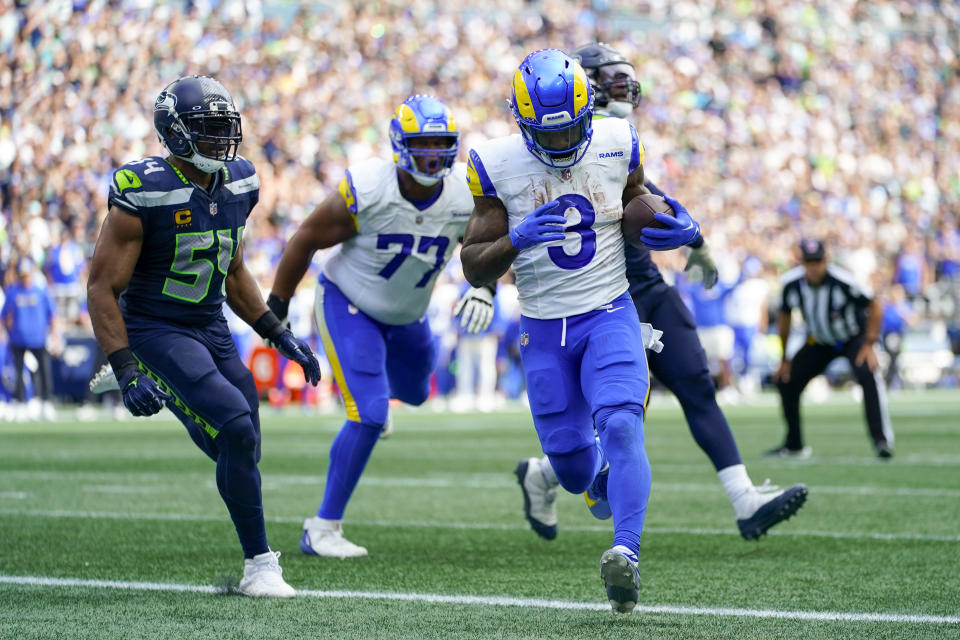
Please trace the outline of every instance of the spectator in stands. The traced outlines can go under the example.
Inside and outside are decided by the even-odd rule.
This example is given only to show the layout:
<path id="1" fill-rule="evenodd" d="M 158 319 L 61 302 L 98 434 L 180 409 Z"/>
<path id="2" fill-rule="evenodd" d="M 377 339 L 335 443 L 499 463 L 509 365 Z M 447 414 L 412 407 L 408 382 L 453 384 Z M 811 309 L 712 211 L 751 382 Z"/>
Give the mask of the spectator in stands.
<path id="1" fill-rule="evenodd" d="M 45 269 L 50 284 L 50 288 L 62 317 L 70 321 L 79 319 L 81 298 L 83 290 L 80 280 L 81 274 L 85 267 L 86 261 L 83 250 L 79 242 L 75 239 L 73 229 L 69 226 L 63 226 L 58 241 L 51 246 L 47 254 Z"/>
<path id="2" fill-rule="evenodd" d="M 35 418 L 41 415 L 48 420 L 55 420 L 56 414 L 52 402 L 52 391 L 50 355 L 46 346 L 51 336 L 54 343 L 58 342 L 56 308 L 49 288 L 35 272 L 35 268 L 30 258 L 22 258 L 17 266 L 16 281 L 6 289 L 3 306 L 0 310 L 0 317 L 8 334 L 15 376 L 16 419 Z M 25 356 L 28 351 L 36 361 L 36 371 L 32 378 L 35 398 L 26 406 Z"/>
<path id="3" fill-rule="evenodd" d="M 57 224 L 75 219 L 85 235 L 78 242 L 87 256 L 105 210 L 107 168 L 160 150 L 142 107 L 152 103 L 154 90 L 179 75 L 213 68 L 237 93 L 245 115 L 245 152 L 259 168 L 263 183 L 260 207 L 269 214 L 250 221 L 244 242 L 251 253 L 257 246 L 267 258 L 250 265 L 256 277 L 268 276 L 285 241 L 315 203 L 332 191 L 347 165 L 379 153 L 389 143 L 379 123 L 411 92 L 458 96 L 452 107 L 468 149 L 476 140 L 506 134 L 514 124 L 502 97 L 503 61 L 521 58 L 528 47 L 570 47 L 592 40 L 605 40 L 634 62 L 644 93 L 643 144 L 658 151 L 644 163 L 664 192 L 684 194 L 684 203 L 709 230 L 715 256 L 742 251 L 756 256 L 764 265 L 786 271 L 796 234 L 828 236 L 835 258 L 860 276 L 894 261 L 910 237 L 933 237 L 934 250 L 913 255 L 897 278 L 926 273 L 918 288 L 959 276 L 960 252 L 956 226 L 960 203 L 960 77 L 954 36 L 960 28 L 958 4 L 928 0 L 903 3 L 819 2 L 813 11 L 807 2 L 701 3 L 609 1 L 545 16 L 548 3 L 496 0 L 479 12 L 467 0 L 427 3 L 421 8 L 356 1 L 312 4 L 221 2 L 12 3 L 0 20 L 0 263 L 9 262 L 18 243 L 40 264 L 58 237 Z M 916 309 L 927 319 L 959 305 L 956 287 L 931 290 L 945 304 Z M 691 27 L 711 23 L 716 30 Z"/>
<path id="4" fill-rule="evenodd" d="M 503 323 L 499 309 L 499 305 L 495 295 L 493 302 L 493 318 L 489 326 L 482 331 L 471 333 L 468 326 L 461 322 L 456 323 L 458 336 L 456 352 L 456 394 L 451 403 L 451 410 L 466 412 L 477 410 L 484 412 L 493 411 L 496 402 L 498 345 Z M 461 297 L 469 287 L 465 282 L 460 291 Z"/>
<path id="5" fill-rule="evenodd" d="M 885 377 L 888 388 L 897 388 L 903 385 L 898 368 L 898 359 L 902 349 L 903 340 L 907 330 L 916 324 L 917 317 L 911 304 L 906 298 L 906 294 L 902 285 L 897 284 L 891 286 L 883 304 L 883 315 L 881 325 L 882 344 L 890 359 Z"/>

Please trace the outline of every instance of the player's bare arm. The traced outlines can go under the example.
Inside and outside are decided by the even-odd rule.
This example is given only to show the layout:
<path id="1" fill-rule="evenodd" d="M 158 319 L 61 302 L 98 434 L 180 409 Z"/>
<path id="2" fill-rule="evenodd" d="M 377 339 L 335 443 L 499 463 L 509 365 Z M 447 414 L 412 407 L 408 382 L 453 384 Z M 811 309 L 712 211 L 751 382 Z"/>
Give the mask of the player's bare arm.
<path id="1" fill-rule="evenodd" d="M 474 196 L 474 208 L 464 235 L 461 252 L 461 259 L 465 277 L 472 286 L 479 287 L 495 283 L 498 278 L 506 272 L 518 254 L 509 237 L 509 228 L 506 209 L 499 198 Z"/>
<path id="2" fill-rule="evenodd" d="M 312 257 L 317 250 L 329 248 L 341 243 L 357 235 L 358 230 L 355 218 L 350 212 L 342 196 L 337 192 L 333 192 L 316 207 L 291 238 L 286 247 L 277 269 L 271 294 L 283 300 L 289 300 L 309 267 Z"/>
<path id="3" fill-rule="evenodd" d="M 622 194 L 622 202 L 624 206 L 636 196 L 652 192 L 646 187 L 645 182 L 644 168 L 641 163 L 633 172 L 628 175 L 627 181 Z"/>
<path id="4" fill-rule="evenodd" d="M 225 281 L 226 301 L 229 306 L 243 321 L 252 326 L 268 310 L 256 281 L 245 265 L 243 258 L 243 243 L 241 238 L 238 243 L 237 253 L 231 261 Z"/>
<path id="5" fill-rule="evenodd" d="M 120 295 L 129 283 L 140 255 L 143 238 L 143 227 L 139 218 L 116 207 L 110 207 L 94 250 L 87 288 L 89 314 L 96 338 L 104 352 L 109 354 L 128 347 L 128 336 L 118 301 Z"/>

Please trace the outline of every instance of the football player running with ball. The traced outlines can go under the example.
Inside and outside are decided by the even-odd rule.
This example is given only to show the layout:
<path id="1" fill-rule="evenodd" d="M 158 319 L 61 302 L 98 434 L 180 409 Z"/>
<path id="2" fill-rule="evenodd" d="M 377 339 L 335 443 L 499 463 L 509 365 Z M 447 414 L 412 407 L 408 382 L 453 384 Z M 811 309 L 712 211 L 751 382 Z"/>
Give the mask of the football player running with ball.
<path id="1" fill-rule="evenodd" d="M 394 160 L 372 159 L 350 166 L 337 191 L 321 202 L 291 238 L 281 257 L 268 303 L 281 318 L 286 316 L 288 304 L 317 250 L 334 247 L 323 268 L 315 300 L 316 321 L 346 408 L 347 419 L 332 443 L 324 497 L 315 517 L 306 519 L 300 545 L 305 554 L 341 558 L 367 556 L 367 549 L 344 538 L 342 525 L 345 509 L 374 447 L 388 423 L 390 397 L 416 406 L 427 400 L 438 351 L 425 314 L 436 279 L 462 237 L 473 206 L 464 163 L 456 163 L 460 134 L 447 105 L 432 96 L 414 95 L 399 105 L 388 127 Z M 484 331 L 492 319 L 492 288 L 482 287 L 468 290 L 456 307 L 464 326 L 473 331 Z"/>
<path id="2" fill-rule="evenodd" d="M 807 488 L 801 483 L 784 490 L 765 485 L 756 488 L 747 473 L 728 423 L 716 400 L 714 387 L 693 318 L 675 289 L 665 283 L 647 248 L 634 247 L 628 244 L 625 248 L 626 269 L 632 300 L 642 321 L 669 330 L 663 351 L 649 354 L 650 370 L 679 400 L 693 438 L 711 460 L 733 507 L 739 530 L 744 539 L 756 540 L 775 525 L 793 516 L 806 500 Z M 595 91 L 596 120 L 609 117 L 626 118 L 640 103 L 641 91 L 633 66 L 617 50 L 603 43 L 590 43 L 571 52 L 586 70 Z M 548 540 L 557 535 L 556 483 L 548 458 L 527 458 L 519 463 L 517 474 L 523 491 L 525 514 L 534 531 Z M 686 270 L 701 267 L 705 288 L 711 288 L 717 282 L 717 271 L 703 238 L 688 232 L 679 220 L 658 214 L 657 219 L 670 226 L 666 229 L 645 228 L 641 234 L 645 245 L 654 250 L 674 249 L 685 245 L 691 247 Z M 598 517 L 610 517 L 601 499 L 588 490 L 585 497 L 592 513 Z M 651 192 L 667 197 L 648 178 L 644 183 Z M 676 201 L 669 199 L 674 208 L 679 211 Z"/>
<path id="3" fill-rule="evenodd" d="M 179 418 L 198 447 L 216 462 L 216 482 L 237 532 L 245 558 L 239 593 L 257 597 L 292 597 L 295 591 L 283 580 L 277 553 L 268 548 L 258 466 L 261 448 L 257 390 L 252 375 L 238 355 L 221 309 L 224 302 L 286 357 L 299 363 L 311 385 L 320 379 L 319 363 L 308 345 L 293 336 L 265 304 L 255 280 L 244 265 L 242 235 L 246 220 L 259 197 L 260 182 L 252 164 L 236 154 L 242 138 L 240 116 L 227 89 L 211 77 L 191 76 L 178 79 L 161 91 L 154 108 L 154 126 L 169 157 L 150 157 L 126 164 L 113 174 L 108 201 L 110 207 L 95 248 L 88 285 L 88 306 L 95 334 L 115 373 L 125 406 L 135 417 L 156 414 L 165 405 Z"/>
<path id="4" fill-rule="evenodd" d="M 604 485 L 614 524 L 613 545 L 601 555 L 600 571 L 613 612 L 631 613 L 638 600 L 640 580 L 637 557 L 651 483 L 650 466 L 644 449 L 643 418 L 649 388 L 645 347 L 659 346 L 649 325 L 642 327 L 628 293 L 620 222 L 624 203 L 645 191 L 642 146 L 633 125 L 622 119 L 593 120 L 594 92 L 581 65 L 558 49 L 531 52 L 519 66 L 512 83 L 511 107 L 521 133 L 491 140 L 469 151 L 468 180 L 475 203 L 461 253 L 465 276 L 474 287 L 493 282 L 513 265 L 521 308 L 520 347 L 533 422 L 552 474 L 567 491 L 581 494 L 595 483 Z"/>

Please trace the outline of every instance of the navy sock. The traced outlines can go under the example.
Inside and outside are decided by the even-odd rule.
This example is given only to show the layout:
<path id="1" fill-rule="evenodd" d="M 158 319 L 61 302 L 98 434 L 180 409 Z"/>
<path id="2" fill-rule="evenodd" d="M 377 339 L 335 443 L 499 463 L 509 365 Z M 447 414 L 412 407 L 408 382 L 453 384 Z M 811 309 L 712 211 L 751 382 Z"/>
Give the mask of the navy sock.
<path id="1" fill-rule="evenodd" d="M 234 524 L 246 559 L 269 551 L 265 529 L 261 490 L 261 481 L 257 463 L 259 438 L 249 414 L 245 414 L 223 425 L 217 439 L 218 451 L 216 473 L 217 486 Z"/>
<path id="2" fill-rule="evenodd" d="M 614 546 L 623 545 L 636 553 L 639 547 L 651 485 L 651 471 L 644 447 L 642 408 L 637 404 L 601 409 L 595 416 L 598 433 L 610 466 L 607 484 L 607 496 L 613 516 L 614 528 Z"/>
<path id="3" fill-rule="evenodd" d="M 318 517 L 326 519 L 337 520 L 342 519 L 347 504 L 360 478 L 379 437 L 383 425 L 368 424 L 347 420 L 335 438 L 330 451 L 330 459 L 323 501 L 318 511 Z"/>

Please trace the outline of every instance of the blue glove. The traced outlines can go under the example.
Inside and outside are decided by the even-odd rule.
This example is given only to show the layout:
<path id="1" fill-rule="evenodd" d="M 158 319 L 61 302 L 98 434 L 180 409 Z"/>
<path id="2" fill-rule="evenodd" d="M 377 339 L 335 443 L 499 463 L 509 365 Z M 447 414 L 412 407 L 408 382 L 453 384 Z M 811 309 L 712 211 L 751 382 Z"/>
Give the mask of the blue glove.
<path id="1" fill-rule="evenodd" d="M 165 401 L 173 399 L 171 395 L 160 389 L 156 382 L 138 368 L 125 367 L 118 377 L 118 383 L 122 393 L 122 399 L 125 406 L 133 416 L 149 416 L 158 413 L 163 407 Z"/>
<path id="2" fill-rule="evenodd" d="M 270 340 L 280 354 L 300 365 L 304 372 L 307 382 L 315 387 L 321 379 L 320 365 L 315 355 L 307 343 L 295 337 L 289 329 L 284 329 L 280 334 Z"/>
<path id="3" fill-rule="evenodd" d="M 515 228 L 511 230 L 509 234 L 512 245 L 520 252 L 545 242 L 563 240 L 565 236 L 563 229 L 566 222 L 561 203 L 556 200 L 544 204 L 523 218 Z"/>
<path id="4" fill-rule="evenodd" d="M 675 217 L 667 214 L 658 213 L 654 215 L 655 220 L 668 227 L 664 229 L 651 227 L 644 228 L 641 232 L 641 242 L 647 248 L 653 250 L 669 250 L 684 246 L 696 241 L 700 236 L 699 224 L 693 220 L 686 209 L 679 202 L 668 196 L 663 196 L 673 209 L 676 215 Z"/>

